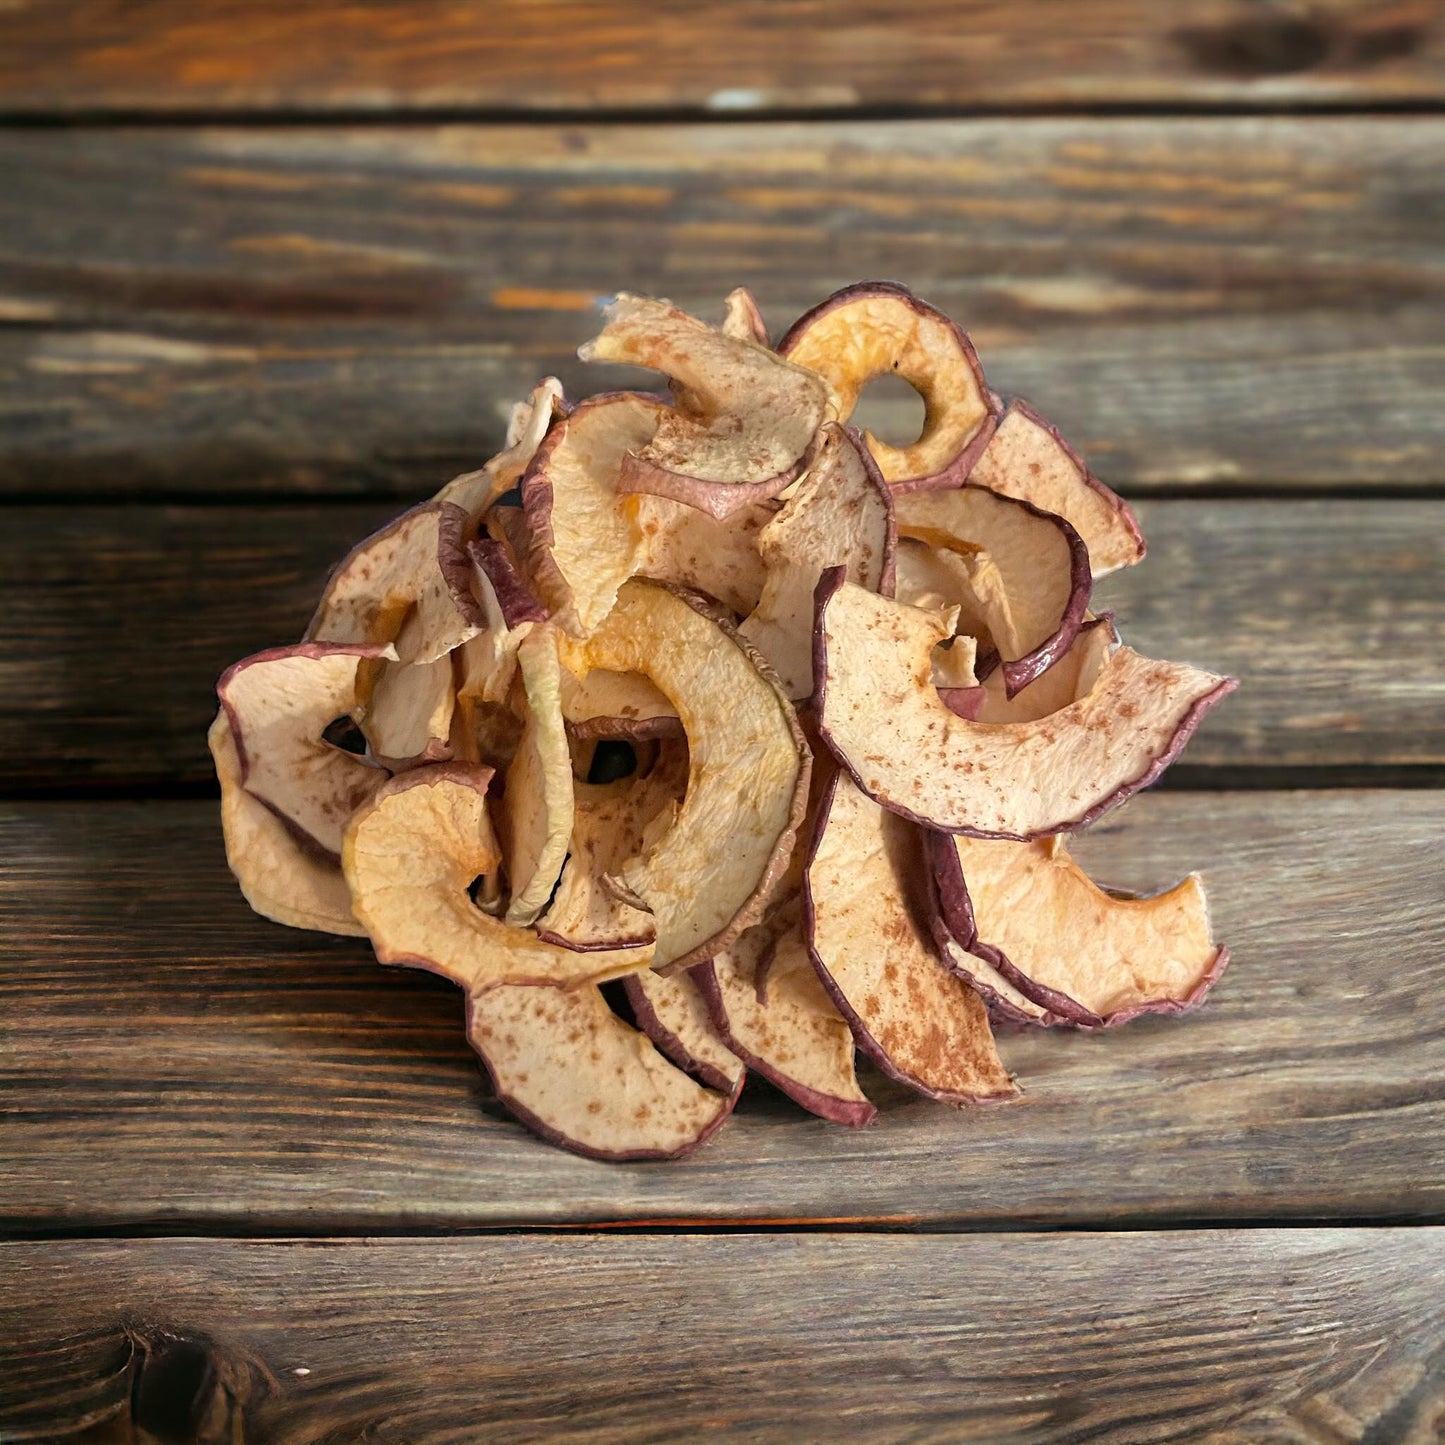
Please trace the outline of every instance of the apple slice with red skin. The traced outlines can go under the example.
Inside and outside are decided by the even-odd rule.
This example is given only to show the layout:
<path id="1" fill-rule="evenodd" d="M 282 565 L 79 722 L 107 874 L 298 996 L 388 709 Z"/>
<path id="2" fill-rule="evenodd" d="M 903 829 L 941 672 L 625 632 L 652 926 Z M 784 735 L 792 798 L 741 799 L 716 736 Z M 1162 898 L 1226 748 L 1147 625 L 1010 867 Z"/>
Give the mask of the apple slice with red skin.
<path id="1" fill-rule="evenodd" d="M 944 634 L 936 617 L 855 586 L 835 567 L 819 581 L 814 674 L 820 734 L 865 793 L 883 806 L 941 831 L 1024 839 L 1083 827 L 1158 777 L 1183 746 L 1200 720 L 1237 683 L 1190 666 L 1146 659 L 1125 646 L 1113 652 L 1088 696 L 1045 718 L 1020 724 L 976 724 L 954 714 L 931 685 L 931 653 Z"/>
<path id="2" fill-rule="evenodd" d="M 809 950 L 820 980 L 850 1027 L 859 1047 L 885 1072 L 931 1098 L 957 1104 L 1012 1099 L 1019 1092 L 998 1056 L 982 998 L 943 966 L 930 939 L 927 868 L 921 829 L 867 799 L 841 770 L 823 800 L 805 874 L 804 911 Z"/>
<path id="3" fill-rule="evenodd" d="M 644 675 L 596 668 L 579 680 L 564 668 L 562 678 L 562 705 L 570 733 L 576 739 L 619 738 L 634 740 L 683 737 L 682 723 L 671 701 Z"/>
<path id="4" fill-rule="evenodd" d="M 1046 672 L 1010 698 L 999 670 L 992 672 L 978 687 L 974 720 L 987 723 L 1015 723 L 1035 721 L 1053 714 L 1087 696 L 1094 686 L 1119 640 L 1112 623 L 1112 613 L 1086 618 L 1068 649 Z"/>
<path id="5" fill-rule="evenodd" d="M 216 687 L 239 756 L 242 782 L 247 792 L 271 809 L 326 858 L 338 859 L 345 829 L 354 811 L 386 781 L 386 772 L 326 740 L 326 729 L 337 719 L 353 713 L 359 704 L 359 672 L 366 661 L 396 656 L 389 647 L 304 643 L 260 652 L 231 666 Z"/>
<path id="6" fill-rule="evenodd" d="M 764 346 L 713 329 L 667 303 L 623 293 L 607 306 L 603 331 L 578 351 L 584 361 L 620 362 L 662 372 L 671 379 L 675 405 L 662 416 L 654 434 L 627 457 L 622 466 L 621 490 L 668 496 L 722 519 L 741 507 L 778 495 L 799 473 L 831 400 L 828 385 L 813 371 L 790 363 Z"/>
<path id="7" fill-rule="evenodd" d="M 987 964 L 1044 1012 L 1043 1022 L 1065 1022 L 1088 1028 L 1113 1027 L 1146 1013 L 1179 1013 L 1198 1005 L 1223 971 L 1229 953 L 1213 943 L 1202 880 L 1194 874 L 1167 891 L 1147 897 L 1111 895 L 1094 884 L 1068 854 L 1060 837 L 1020 842 L 932 834 L 928 846 L 943 923 L 958 944 Z"/>
<path id="8" fill-rule="evenodd" d="M 365 931 L 352 914 L 349 893 L 338 863 L 321 857 L 315 849 L 303 845 L 288 826 L 272 809 L 246 792 L 242 782 L 241 762 L 224 708 L 217 715 L 207 736 L 221 791 L 221 812 L 227 861 L 248 904 L 264 917 L 290 927 L 348 936 L 364 936 Z"/>
<path id="9" fill-rule="evenodd" d="M 707 1087 L 727 1093 L 741 1090 L 746 1070 L 741 1060 L 728 1047 L 715 1026 L 702 991 L 687 972 L 664 976 L 647 969 L 627 976 L 622 982 L 639 1028 L 678 1067 L 698 1078 Z"/>
<path id="10" fill-rule="evenodd" d="M 767 569 L 760 601 L 738 630 L 767 658 L 791 699 L 802 700 L 812 695 L 812 628 L 814 597 L 819 577 L 828 566 L 844 565 L 850 581 L 873 590 L 893 591 L 895 537 L 892 500 L 887 487 L 854 433 L 829 422 L 821 428 L 811 464 L 794 493 L 758 536 L 757 548 Z"/>
<path id="11" fill-rule="evenodd" d="M 879 375 L 899 375 L 919 392 L 926 406 L 922 435 L 912 445 L 895 448 L 869 433 L 863 438 L 889 484 L 898 492 L 956 485 L 967 477 L 992 432 L 999 403 L 985 385 L 979 360 L 965 332 L 943 314 L 894 282 L 864 282 L 842 288 L 796 321 L 779 344 L 779 353 L 827 378 L 837 397 L 836 420 L 847 422 L 868 382 Z"/>
<path id="12" fill-rule="evenodd" d="M 1052 666 L 1069 648 L 1085 614 L 1092 587 L 1089 553 L 1079 535 L 1065 520 L 1018 499 L 1000 495 L 972 484 L 900 497 L 895 501 L 899 533 L 944 548 L 979 547 L 995 567 L 1004 606 L 995 605 L 987 593 L 974 585 L 972 597 L 962 591 L 946 600 L 972 604 L 972 610 L 987 619 L 990 636 L 1002 659 L 1002 671 L 1008 695 L 1012 696 Z"/>
<path id="13" fill-rule="evenodd" d="M 1096 478 L 1076 451 L 1063 438 L 1056 428 L 1025 402 L 1015 401 L 1005 410 L 968 479 L 1003 496 L 1014 497 L 1066 519 L 1086 544 L 1094 578 L 1143 560 L 1147 547 L 1134 513 L 1122 499 Z"/>
<path id="14" fill-rule="evenodd" d="M 691 972 L 706 1002 L 714 1025 L 729 1049 L 747 1065 L 816 1116 L 851 1127 L 865 1127 L 877 1113 L 860 1088 L 855 1073 L 853 1036 L 814 973 L 801 932 L 797 899 L 777 910 L 771 920 L 749 930 L 714 959 Z"/>

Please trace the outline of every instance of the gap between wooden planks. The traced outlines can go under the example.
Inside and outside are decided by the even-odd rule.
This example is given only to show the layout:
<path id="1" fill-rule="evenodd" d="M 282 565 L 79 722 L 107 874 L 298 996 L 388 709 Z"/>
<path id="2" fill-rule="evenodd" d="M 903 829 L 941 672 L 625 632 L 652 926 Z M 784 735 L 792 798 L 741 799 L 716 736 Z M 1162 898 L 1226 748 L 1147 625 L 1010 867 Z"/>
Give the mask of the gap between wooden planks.
<path id="1" fill-rule="evenodd" d="M 1001 1049 L 1027 1090 L 1020 1104 L 961 1112 L 924 1101 L 870 1073 L 864 1084 L 881 1108 L 878 1126 L 858 1133 L 823 1124 L 754 1082 L 731 1125 L 694 1157 L 672 1165 L 610 1165 L 579 1159 L 537 1141 L 486 1101 L 483 1077 L 463 1039 L 460 994 L 437 978 L 376 965 L 365 942 L 288 931 L 250 914 L 225 869 L 213 804 L 47 803 L 0 808 L 0 1018 L 0 1224 L 11 1230 L 349 1230 L 696 1221 L 842 1221 L 966 1229 L 1283 1219 L 1411 1219 L 1445 1215 L 1445 1038 L 1434 1007 L 1445 985 L 1445 903 L 1437 857 L 1445 792 L 1154 794 L 1135 800 L 1078 841 L 1083 862 L 1105 882 L 1150 889 L 1202 868 L 1232 965 L 1205 1008 L 1183 1019 L 1146 1019 L 1105 1035 L 1029 1030 L 1003 1036 Z"/>
<path id="2" fill-rule="evenodd" d="M 1445 484 L 1445 262 L 1437 221 L 1445 202 L 1445 117 L 1060 119 L 667 126 L 160 127 L 0 132 L 0 492 L 16 495 L 410 494 L 476 464 L 497 447 L 509 403 L 552 369 L 576 392 L 615 385 L 617 373 L 578 364 L 574 350 L 596 327 L 594 300 L 623 288 L 668 296 L 712 319 L 733 284 L 755 286 L 775 334 L 835 286 L 875 275 L 904 279 L 972 330 L 994 387 L 1039 403 L 1111 484 L 1131 489 L 1437 489 Z"/>

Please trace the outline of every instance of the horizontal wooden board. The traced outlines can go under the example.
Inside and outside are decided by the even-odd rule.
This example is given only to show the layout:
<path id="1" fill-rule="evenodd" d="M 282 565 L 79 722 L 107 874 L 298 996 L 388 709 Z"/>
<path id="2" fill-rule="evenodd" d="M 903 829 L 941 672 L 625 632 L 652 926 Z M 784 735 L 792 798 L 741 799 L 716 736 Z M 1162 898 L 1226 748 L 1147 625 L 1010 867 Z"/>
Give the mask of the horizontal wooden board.
<path id="1" fill-rule="evenodd" d="M 444 1442 L 797 1441 L 804 1420 L 808 1438 L 868 1442 L 1060 1442 L 1429 1441 L 1445 1419 L 1445 1243 L 1438 1230 L 1309 1230 L 992 1238 L 800 1236 L 303 1241 L 154 1240 L 0 1244 L 0 1363 L 9 1363 L 0 1420 L 7 1441 L 56 1439 L 64 1427 L 109 1420 L 110 1430 L 85 1439 L 132 1441 L 128 1426 L 206 1420 L 205 1440 Z"/>
<path id="2" fill-rule="evenodd" d="M 373 505 L 287 508 L 17 508 L 9 510 L 0 543 L 0 786 L 78 786 L 93 779 L 142 783 L 210 778 L 204 733 L 215 708 L 213 684 L 224 667 L 253 651 L 299 638 L 331 565 L 389 514 Z M 1445 718 L 1438 703 L 1445 670 L 1445 502 L 1174 502 L 1149 502 L 1139 509 L 1152 552 L 1144 565 L 1101 582 L 1095 601 L 1116 609 L 1124 635 L 1141 650 L 1240 675 L 1244 685 L 1207 719 L 1184 756 L 1191 765 L 1350 767 L 1445 763 Z"/>
<path id="3" fill-rule="evenodd" d="M 497 445 L 507 404 L 547 370 L 586 391 L 613 384 L 612 374 L 577 363 L 574 348 L 595 329 L 594 298 L 623 288 L 664 295 L 712 317 L 730 286 L 753 285 L 776 330 L 839 284 L 879 274 L 904 279 L 971 328 L 996 388 L 1032 397 L 1082 447 L 1104 477 L 1124 488 L 1431 486 L 1445 483 L 1445 256 L 1438 241 L 1445 204 L 1445 118 L 1345 117 L 628 126 L 0 130 L 0 491 L 30 495 L 316 491 L 410 496 L 477 462 Z M 887 427 L 906 429 L 908 408 L 883 406 Z"/>
<path id="4" fill-rule="evenodd" d="M 224 867 L 215 807 L 202 803 L 30 803 L 0 809 L 0 1020 L 0 1223 L 11 1229 L 138 1227 L 308 1230 L 709 1220 L 849 1222 L 962 1227 L 1257 1218 L 1402 1219 L 1445 1215 L 1445 1035 L 1437 1005 L 1445 984 L 1445 897 L 1438 860 L 1445 792 L 1148 794 L 1089 832 L 1079 853 L 1099 878 L 1124 887 L 1157 888 L 1195 867 L 1206 874 L 1218 935 L 1233 948 L 1233 963 L 1207 1006 L 1185 1019 L 1148 1018 L 1104 1035 L 1024 1030 L 1001 1039 L 1004 1057 L 1027 1091 L 1019 1103 L 961 1112 L 924 1101 L 870 1072 L 864 1085 L 880 1107 L 879 1124 L 860 1133 L 821 1123 L 756 1081 L 747 1087 L 736 1119 L 699 1154 L 673 1165 L 610 1165 L 579 1159 L 538 1141 L 499 1112 L 463 1039 L 460 994 L 434 976 L 376 966 L 365 943 L 290 931 L 250 915 Z"/>
<path id="5" fill-rule="evenodd" d="M 830 0 L 748 0 L 661 7 L 638 0 L 548 4 L 540 0 L 385 0 L 360 6 L 333 0 L 293 7 L 276 0 L 214 0 L 200 8 L 180 0 L 12 0 L 0 14 L 0 110 L 24 113 L 83 113 L 109 107 L 151 112 L 182 107 L 249 112 L 270 109 L 391 111 L 412 108 L 699 110 L 726 113 L 773 110 L 1158 103 L 1320 104 L 1439 99 L 1445 96 L 1445 61 L 1436 6 L 1428 0 L 1334 0 L 1328 7 L 1294 3 L 1262 10 L 1244 0 L 1087 0 L 1070 6 L 1066 25 L 1051 5 L 982 0 Z"/>

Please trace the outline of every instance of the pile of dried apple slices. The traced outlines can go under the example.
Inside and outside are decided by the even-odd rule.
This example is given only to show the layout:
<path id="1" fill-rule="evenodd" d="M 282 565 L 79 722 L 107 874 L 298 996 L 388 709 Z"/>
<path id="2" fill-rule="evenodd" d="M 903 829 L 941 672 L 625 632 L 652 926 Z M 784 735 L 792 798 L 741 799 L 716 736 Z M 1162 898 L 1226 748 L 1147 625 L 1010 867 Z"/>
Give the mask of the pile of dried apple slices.
<path id="1" fill-rule="evenodd" d="M 715 329 L 660 301 L 619 295 L 582 357 L 661 372 L 668 393 L 611 392 L 569 406 L 551 378 L 515 408 L 505 451 L 359 545 L 334 571 L 303 641 L 243 659 L 223 675 L 210 743 L 220 779 L 227 857 L 251 906 L 281 924 L 369 937 L 379 961 L 439 972 L 465 990 L 468 1035 L 508 1109 L 545 1139 L 601 1159 L 671 1158 L 690 1152 L 727 1121 L 750 1068 L 823 1119 L 862 1126 L 875 1114 L 855 1075 L 856 1051 L 928 1097 L 957 1104 L 1007 1099 L 1019 1092 L 998 1054 L 990 1023 L 1097 1028 L 1197 1004 L 1224 967 L 1197 876 L 1151 898 L 1102 890 L 1070 859 L 1063 839 L 1157 778 L 1232 680 L 1136 654 L 1089 605 L 1093 578 L 1144 557 L 1136 518 L 1035 410 L 991 393 L 965 332 L 900 286 L 872 282 L 846 288 L 800 319 L 773 348 L 750 296 L 735 291 Z M 880 373 L 904 376 L 927 406 L 919 440 L 896 448 L 846 425 L 866 383 Z"/>

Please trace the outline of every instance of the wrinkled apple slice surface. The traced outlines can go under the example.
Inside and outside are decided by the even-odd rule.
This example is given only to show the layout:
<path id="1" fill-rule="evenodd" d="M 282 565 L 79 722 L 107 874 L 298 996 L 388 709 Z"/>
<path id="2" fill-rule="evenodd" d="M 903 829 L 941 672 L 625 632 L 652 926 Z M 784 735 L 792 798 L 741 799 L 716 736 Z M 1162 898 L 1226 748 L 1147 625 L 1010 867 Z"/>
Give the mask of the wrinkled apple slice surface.
<path id="1" fill-rule="evenodd" d="M 688 972 L 664 977 L 648 969 L 627 976 L 622 982 L 639 1027 L 674 1064 L 695 1076 L 707 1087 L 729 1093 L 740 1089 L 746 1071 L 742 1062 L 728 1047 L 713 1022 L 704 995 Z"/>
<path id="2" fill-rule="evenodd" d="M 943 831 L 1023 839 L 1084 826 L 1156 778 L 1183 746 L 1202 716 L 1237 684 L 1189 666 L 1147 659 L 1124 646 L 1113 652 L 1087 697 L 1037 722 L 999 725 L 970 722 L 951 711 L 931 684 L 931 653 L 942 631 L 931 616 L 853 585 L 835 568 L 819 584 L 815 663 L 815 693 L 822 737 L 868 795 L 891 810 Z"/>
<path id="3" fill-rule="evenodd" d="M 945 968 L 932 944 L 928 919 L 927 864 L 918 827 L 867 799 L 841 771 L 823 803 L 805 878 L 805 921 L 812 957 L 828 993 L 850 1025 L 859 1046 L 886 1072 L 930 1097 L 954 1104 L 1012 1098 L 1018 1091 L 997 1054 L 984 1002 L 974 990 Z"/>
<path id="4" fill-rule="evenodd" d="M 780 353 L 825 377 L 838 398 L 837 420 L 847 421 L 869 380 L 884 374 L 899 375 L 917 390 L 925 403 L 925 422 L 919 439 L 907 447 L 894 447 L 867 433 L 864 439 L 888 482 L 900 490 L 953 485 L 965 479 L 991 432 L 996 409 L 973 346 L 961 328 L 900 285 L 872 281 L 843 288 L 797 321 L 779 344 Z"/>

